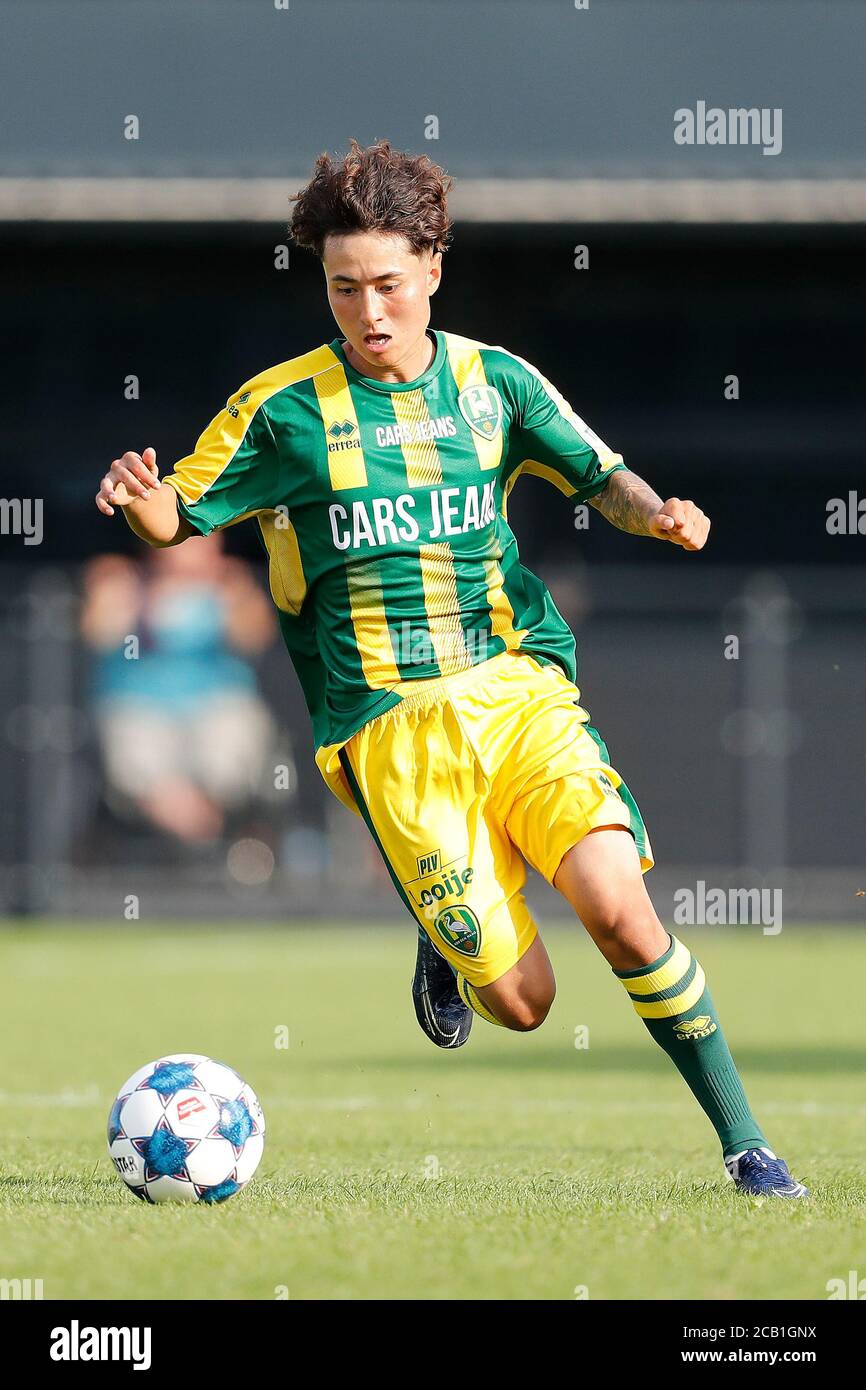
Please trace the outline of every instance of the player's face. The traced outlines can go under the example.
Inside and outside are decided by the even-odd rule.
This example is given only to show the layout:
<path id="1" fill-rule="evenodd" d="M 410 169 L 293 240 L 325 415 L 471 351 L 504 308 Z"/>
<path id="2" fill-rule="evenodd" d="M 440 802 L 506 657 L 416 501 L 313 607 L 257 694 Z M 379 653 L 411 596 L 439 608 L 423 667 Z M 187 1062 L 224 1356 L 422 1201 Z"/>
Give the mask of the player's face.
<path id="1" fill-rule="evenodd" d="M 430 319 L 430 297 L 438 286 L 441 275 L 441 253 L 422 252 L 419 256 L 401 235 L 377 232 L 360 232 L 326 238 L 323 260 L 329 301 L 334 317 L 351 350 L 346 350 L 351 363 L 366 376 L 411 380 L 425 370 L 430 358 L 430 344 L 425 335 Z"/>

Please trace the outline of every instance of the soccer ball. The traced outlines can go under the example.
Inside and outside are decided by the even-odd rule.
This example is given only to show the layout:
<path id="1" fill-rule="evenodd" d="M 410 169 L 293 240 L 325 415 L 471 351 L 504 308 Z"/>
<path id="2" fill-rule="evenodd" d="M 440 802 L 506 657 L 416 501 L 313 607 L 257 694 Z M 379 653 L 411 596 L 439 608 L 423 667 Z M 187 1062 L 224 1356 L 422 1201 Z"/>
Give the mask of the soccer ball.
<path id="1" fill-rule="evenodd" d="M 198 1054 L 182 1053 L 164 1056 L 137 1070 L 120 1089 L 110 1111 L 107 1134 L 109 1154 L 120 1177 L 136 1196 L 150 1203 L 193 1201 L 219 1203 L 241 1190 L 252 1177 L 262 1157 L 265 1133 L 264 1113 L 254 1092 L 231 1067 Z"/>

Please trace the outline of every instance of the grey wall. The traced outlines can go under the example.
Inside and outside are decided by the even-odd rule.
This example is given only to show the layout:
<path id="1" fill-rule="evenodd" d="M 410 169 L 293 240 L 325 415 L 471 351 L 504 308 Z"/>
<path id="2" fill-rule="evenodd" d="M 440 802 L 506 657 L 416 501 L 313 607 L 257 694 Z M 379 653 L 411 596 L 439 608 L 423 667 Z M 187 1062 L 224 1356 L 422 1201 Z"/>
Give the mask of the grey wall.
<path id="1" fill-rule="evenodd" d="M 401 147 L 426 150 L 456 174 L 483 176 L 655 175 L 856 176 L 866 171 L 866 125 L 862 118 L 866 4 L 852 0 L 589 0 L 589 10 L 576 11 L 572 0 L 291 0 L 288 11 L 276 11 L 273 0 L 0 0 L 0 175 L 303 175 L 319 149 L 343 149 L 352 133 L 363 142 L 385 136 Z M 783 151 L 777 158 L 764 157 L 759 148 L 680 148 L 673 142 L 673 112 L 701 99 L 711 105 L 783 108 Z M 131 112 L 141 119 L 141 140 L 123 139 L 122 120 Z M 440 121 L 440 140 L 425 142 L 424 119 L 432 112 Z"/>

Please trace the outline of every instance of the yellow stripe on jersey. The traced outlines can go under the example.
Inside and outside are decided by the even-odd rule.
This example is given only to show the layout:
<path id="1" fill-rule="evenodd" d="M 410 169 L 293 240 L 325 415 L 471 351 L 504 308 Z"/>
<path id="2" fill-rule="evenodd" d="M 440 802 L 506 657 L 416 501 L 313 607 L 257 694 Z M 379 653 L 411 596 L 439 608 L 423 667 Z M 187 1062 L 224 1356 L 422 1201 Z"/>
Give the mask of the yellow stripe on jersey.
<path id="1" fill-rule="evenodd" d="M 172 474 L 165 478 L 188 506 L 198 502 L 229 465 L 240 447 L 258 409 L 271 397 L 287 387 L 306 379 L 336 360 L 330 347 L 323 346 L 270 368 L 245 384 L 227 403 L 226 408 L 217 415 L 198 439 L 194 452 L 176 462 Z"/>
<path id="2" fill-rule="evenodd" d="M 553 467 L 532 459 L 527 459 L 522 462 L 509 480 L 508 492 L 519 475 L 525 472 L 538 476 L 550 482 L 568 497 L 572 496 L 578 489 L 561 473 Z"/>
<path id="3" fill-rule="evenodd" d="M 258 514 L 258 521 L 269 556 L 269 584 L 274 603 L 282 611 L 295 615 L 299 613 L 308 588 L 302 564 L 297 536 L 294 527 L 286 516 L 270 511 Z"/>
<path id="4" fill-rule="evenodd" d="M 460 611 L 453 551 L 448 543 L 432 543 L 419 546 L 419 560 L 430 639 L 442 676 L 468 668 L 473 662 L 466 645 Z M 422 390 L 391 393 L 391 401 L 398 424 L 405 427 L 405 436 L 401 448 L 405 460 L 408 485 L 413 488 L 431 487 L 443 483 L 442 465 L 436 441 L 432 438 L 413 440 L 413 435 L 422 433 L 416 427 L 430 421 L 430 412 Z"/>
<path id="5" fill-rule="evenodd" d="M 430 421 L 430 414 L 422 390 L 392 393 L 390 399 L 398 425 L 405 426 L 406 432 L 401 448 L 405 460 L 408 483 L 411 488 L 431 487 L 443 482 L 442 468 L 436 441 L 433 437 L 412 442 L 412 436 L 416 431 L 416 426 Z"/>
<path id="6" fill-rule="evenodd" d="M 467 648 L 461 618 L 453 553 L 449 543 L 433 543 L 419 546 L 419 557 L 430 638 L 441 674 L 446 677 L 472 665 L 472 658 Z"/>
<path id="7" fill-rule="evenodd" d="M 513 650 L 519 647 L 526 633 L 526 629 L 516 629 L 514 625 L 514 611 L 504 591 L 504 581 L 501 569 L 497 561 L 491 558 L 483 561 L 487 580 L 487 601 L 490 608 L 491 636 L 503 638 L 507 650 Z"/>
<path id="8" fill-rule="evenodd" d="M 363 565 L 348 566 L 346 572 L 350 610 L 358 652 L 365 680 L 371 688 L 389 688 L 400 680 L 400 672 L 396 663 L 390 631 L 387 620 L 381 582 L 377 566 L 368 563 Z"/>
<path id="9" fill-rule="evenodd" d="M 450 368 L 459 393 L 468 387 L 488 384 L 479 345 L 459 335 L 445 333 L 445 337 Z M 485 439 L 472 430 L 471 434 L 481 470 L 497 469 L 501 460 L 504 433 L 500 429 L 492 439 Z"/>
<path id="10" fill-rule="evenodd" d="M 502 496 L 500 508 L 500 512 L 504 520 L 507 522 L 507 509 L 510 492 L 520 476 L 520 468 L 517 468 L 510 476 L 505 483 L 502 490 Z"/>
<path id="11" fill-rule="evenodd" d="M 328 449 L 328 461 L 331 484 L 334 490 L 365 487 L 367 483 L 366 465 L 357 415 L 344 367 L 336 360 L 332 367 L 317 374 L 313 380 L 321 415 L 325 439 Z"/>

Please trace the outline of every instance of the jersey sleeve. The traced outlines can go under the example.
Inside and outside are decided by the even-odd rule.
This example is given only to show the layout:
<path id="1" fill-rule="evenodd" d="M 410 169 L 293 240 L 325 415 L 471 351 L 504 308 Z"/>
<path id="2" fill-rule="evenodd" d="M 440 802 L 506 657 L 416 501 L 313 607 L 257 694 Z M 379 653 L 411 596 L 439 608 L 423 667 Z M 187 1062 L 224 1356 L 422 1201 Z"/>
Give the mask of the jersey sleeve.
<path id="1" fill-rule="evenodd" d="M 521 473 L 531 473 L 549 480 L 567 496 L 581 503 L 596 495 L 605 485 L 611 473 L 625 468 L 622 455 L 613 451 L 575 412 L 563 396 L 538 370 L 519 359 L 518 369 L 510 380 L 515 399 L 515 421 L 517 453 L 504 480 L 508 491 Z"/>
<path id="2" fill-rule="evenodd" d="M 162 479 L 178 493 L 180 512 L 198 532 L 204 535 L 231 525 L 256 512 L 273 509 L 280 503 L 280 458 L 261 395 L 253 386 L 246 386 L 235 393 L 198 439 L 194 452 L 176 462 L 172 473 Z"/>

